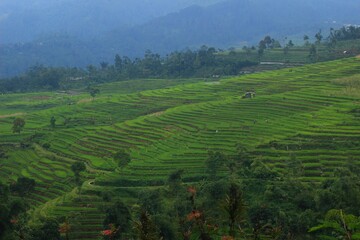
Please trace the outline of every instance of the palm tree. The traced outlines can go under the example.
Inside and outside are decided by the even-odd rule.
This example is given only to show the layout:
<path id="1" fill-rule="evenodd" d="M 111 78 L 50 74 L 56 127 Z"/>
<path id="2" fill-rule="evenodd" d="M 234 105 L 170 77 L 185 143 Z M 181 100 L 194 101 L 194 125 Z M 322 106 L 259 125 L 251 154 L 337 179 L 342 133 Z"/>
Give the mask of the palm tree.
<path id="1" fill-rule="evenodd" d="M 230 186 L 228 195 L 227 195 L 225 200 L 224 209 L 228 216 L 229 231 L 229 235 L 234 238 L 236 237 L 236 225 L 241 223 L 243 221 L 244 213 L 245 215 L 246 206 L 243 200 L 243 193 L 240 191 L 239 186 L 234 183 L 233 182 Z"/>

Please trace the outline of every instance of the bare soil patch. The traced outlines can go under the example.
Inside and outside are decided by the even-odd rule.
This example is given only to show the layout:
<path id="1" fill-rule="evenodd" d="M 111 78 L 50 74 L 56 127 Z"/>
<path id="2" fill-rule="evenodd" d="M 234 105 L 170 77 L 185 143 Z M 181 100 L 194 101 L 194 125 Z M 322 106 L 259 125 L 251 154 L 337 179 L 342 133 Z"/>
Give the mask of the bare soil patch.
<path id="1" fill-rule="evenodd" d="M 360 55 L 357 55 L 356 58 L 360 58 Z"/>
<path id="2" fill-rule="evenodd" d="M 163 111 L 159 111 L 161 112 L 157 112 L 147 115 L 150 116 L 159 116 L 163 114 L 165 112 Z"/>

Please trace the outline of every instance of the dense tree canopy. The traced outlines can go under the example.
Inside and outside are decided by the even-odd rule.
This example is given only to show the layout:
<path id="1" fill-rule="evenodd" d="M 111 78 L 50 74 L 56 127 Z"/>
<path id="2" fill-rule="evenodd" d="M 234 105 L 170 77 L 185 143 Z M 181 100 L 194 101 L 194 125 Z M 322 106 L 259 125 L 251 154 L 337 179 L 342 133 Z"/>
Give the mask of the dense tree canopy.
<path id="1" fill-rule="evenodd" d="M 25 120 L 22 118 L 15 118 L 15 121 L 14 119 L 12 129 L 13 133 L 20 133 L 23 129 L 25 125 Z"/>
<path id="2" fill-rule="evenodd" d="M 131 160 L 131 157 L 129 153 L 125 152 L 126 151 L 122 149 L 120 150 L 115 153 L 113 157 L 115 161 L 118 165 L 119 167 L 123 168 L 129 164 Z"/>
<path id="3" fill-rule="evenodd" d="M 17 193 L 21 196 L 24 196 L 34 190 L 35 188 L 36 183 L 34 179 L 32 179 L 25 177 L 19 177 L 17 180 L 17 182 L 11 185 L 11 189 L 12 191 Z"/>

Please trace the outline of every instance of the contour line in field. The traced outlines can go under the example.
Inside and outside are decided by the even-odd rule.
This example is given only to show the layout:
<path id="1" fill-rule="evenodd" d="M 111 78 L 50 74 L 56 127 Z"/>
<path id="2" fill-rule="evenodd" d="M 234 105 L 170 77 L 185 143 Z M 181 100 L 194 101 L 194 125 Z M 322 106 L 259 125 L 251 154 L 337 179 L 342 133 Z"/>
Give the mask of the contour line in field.
<path id="1" fill-rule="evenodd" d="M 0 119 L 2 119 L 12 117 L 20 116 L 25 115 L 25 113 L 19 112 L 17 113 L 10 114 L 4 115 L 0 115 Z"/>

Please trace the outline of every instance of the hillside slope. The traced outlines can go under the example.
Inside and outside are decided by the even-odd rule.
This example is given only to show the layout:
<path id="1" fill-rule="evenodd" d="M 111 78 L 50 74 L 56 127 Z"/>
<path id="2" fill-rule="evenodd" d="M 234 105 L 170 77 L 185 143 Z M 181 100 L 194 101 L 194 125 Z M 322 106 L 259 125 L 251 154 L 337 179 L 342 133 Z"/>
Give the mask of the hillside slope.
<path id="1" fill-rule="evenodd" d="M 67 95 L 50 93 L 38 94 L 16 94 L 1 96 L 0 119 L 1 135 L 0 140 L 9 155 L 9 159 L 1 159 L 1 181 L 11 181 L 20 176 L 34 177 L 39 184 L 36 189 L 28 198 L 36 209 L 37 216 L 70 216 L 74 209 L 81 213 L 73 222 L 77 224 L 72 233 L 80 239 L 98 239 L 104 213 L 100 209 L 105 203 L 99 198 L 102 192 L 109 191 L 132 203 L 141 189 L 151 186 L 163 186 L 171 172 L 177 169 L 184 169 L 184 182 L 197 182 L 207 177 L 204 168 L 208 151 L 219 151 L 233 156 L 238 146 L 246 147 L 255 159 L 260 159 L 275 171 L 282 172 L 295 156 L 302 164 L 304 172 L 299 178 L 304 181 L 317 182 L 332 178 L 334 169 L 360 156 L 359 145 L 360 135 L 359 114 L 360 94 L 359 84 L 360 58 L 351 58 L 341 60 L 289 69 L 254 74 L 213 82 L 202 82 L 194 83 L 178 82 L 178 86 L 161 87 L 162 82 L 157 89 L 146 90 L 146 81 L 135 83 L 113 83 L 100 86 L 101 94 L 94 99 L 82 94 Z M 87 162 L 87 173 L 83 176 L 86 180 L 82 186 L 81 196 L 71 191 L 74 187 L 72 174 L 68 166 L 75 161 Z M 112 157 L 120 148 L 130 152 L 132 159 L 129 165 L 123 169 L 118 168 Z M 20 134 L 12 135 L 10 127 L 15 114 L 24 116 L 26 123 L 25 130 Z M 34 148 L 22 149 L 14 143 L 31 136 L 35 143 Z M 251 99 L 241 98 L 246 91 L 256 91 L 256 97 Z M 58 120 L 56 129 L 49 128 L 49 120 L 53 115 Z M 229 174 L 225 166 L 220 173 L 225 176 Z"/>

